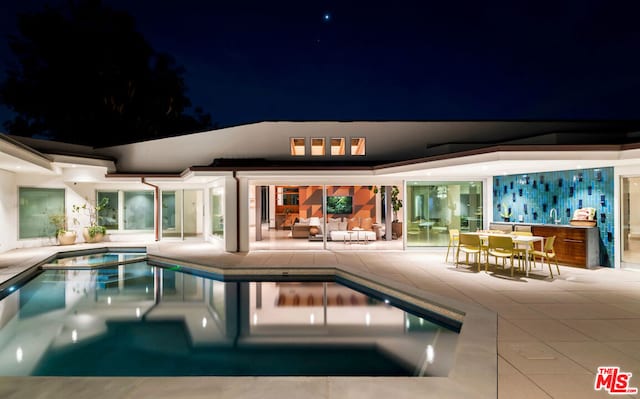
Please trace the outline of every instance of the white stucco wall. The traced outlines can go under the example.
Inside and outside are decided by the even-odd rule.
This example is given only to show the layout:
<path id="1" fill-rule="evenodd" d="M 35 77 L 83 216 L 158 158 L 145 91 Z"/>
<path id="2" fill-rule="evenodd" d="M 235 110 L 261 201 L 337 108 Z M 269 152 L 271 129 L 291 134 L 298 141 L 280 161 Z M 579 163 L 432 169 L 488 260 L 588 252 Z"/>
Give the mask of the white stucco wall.
<path id="1" fill-rule="evenodd" d="M 81 204 L 85 201 L 85 197 L 93 199 L 95 191 L 95 184 L 91 183 L 83 183 L 65 182 L 62 176 L 38 175 L 30 175 L 22 174 L 16 176 L 15 183 L 15 202 L 13 211 L 16 215 L 16 219 L 13 225 L 16 237 L 16 248 L 23 248 L 47 245 L 55 245 L 56 241 L 55 237 L 38 238 L 30 239 L 18 239 L 18 203 L 17 205 L 18 195 L 17 191 L 19 187 L 50 188 L 61 188 L 65 189 L 65 204 L 66 212 L 70 225 L 74 215 L 71 208 L 75 204 Z M 88 219 L 83 216 L 79 216 L 80 226 L 69 225 L 70 230 L 74 230 L 78 232 L 78 241 L 82 241 L 81 234 L 81 226 L 89 223 Z"/>
<path id="2" fill-rule="evenodd" d="M 0 169 L 0 253 L 5 252 L 16 247 L 17 235 L 17 190 L 15 182 L 15 174 Z"/>

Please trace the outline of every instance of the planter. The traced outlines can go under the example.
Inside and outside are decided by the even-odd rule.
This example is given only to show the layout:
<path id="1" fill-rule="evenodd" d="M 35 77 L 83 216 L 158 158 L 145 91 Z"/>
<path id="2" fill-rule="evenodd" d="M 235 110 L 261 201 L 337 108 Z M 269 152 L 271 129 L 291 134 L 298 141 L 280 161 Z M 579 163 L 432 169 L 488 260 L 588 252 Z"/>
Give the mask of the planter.
<path id="1" fill-rule="evenodd" d="M 92 238 L 89 234 L 88 228 L 84 226 L 83 231 L 83 237 L 85 242 L 90 243 L 95 243 L 100 242 L 104 239 L 104 234 L 100 233 L 96 233 Z"/>
<path id="2" fill-rule="evenodd" d="M 75 243 L 76 239 L 76 232 L 72 231 L 66 231 L 68 232 L 61 233 L 57 235 L 57 238 L 59 245 L 70 245 Z"/>
<path id="3" fill-rule="evenodd" d="M 398 238 L 400 238 L 402 235 L 403 226 L 402 228 L 402 222 L 392 222 L 392 236 Z"/>

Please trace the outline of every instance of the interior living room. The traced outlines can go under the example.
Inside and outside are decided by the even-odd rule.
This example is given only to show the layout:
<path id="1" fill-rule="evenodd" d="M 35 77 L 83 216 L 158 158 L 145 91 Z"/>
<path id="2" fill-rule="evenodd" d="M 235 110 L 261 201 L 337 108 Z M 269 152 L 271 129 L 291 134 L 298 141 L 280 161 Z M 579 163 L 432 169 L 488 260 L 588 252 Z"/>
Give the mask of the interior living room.
<path id="1" fill-rule="evenodd" d="M 359 250 L 391 249 L 402 250 L 402 222 L 393 223 L 388 240 L 387 238 L 385 201 L 382 186 L 342 185 L 268 185 L 256 186 L 256 190 L 249 190 L 256 196 L 249 202 L 257 207 L 249 212 L 253 217 L 251 222 L 251 250 L 295 249 L 299 250 L 310 249 Z M 401 217 L 401 209 L 398 209 L 394 220 Z"/>

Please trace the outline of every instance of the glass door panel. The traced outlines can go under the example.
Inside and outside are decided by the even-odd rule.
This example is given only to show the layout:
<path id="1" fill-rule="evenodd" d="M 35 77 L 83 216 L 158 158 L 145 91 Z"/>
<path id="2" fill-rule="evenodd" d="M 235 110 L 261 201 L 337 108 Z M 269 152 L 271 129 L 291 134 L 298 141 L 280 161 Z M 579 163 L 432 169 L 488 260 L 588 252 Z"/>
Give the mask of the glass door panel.
<path id="1" fill-rule="evenodd" d="M 407 232 L 407 246 L 419 247 L 424 246 L 447 246 L 449 238 L 449 229 L 455 229 L 461 231 L 475 231 L 483 227 L 482 182 L 407 182 L 406 216 Z"/>
<path id="2" fill-rule="evenodd" d="M 637 205 L 640 201 L 640 177 L 623 177 L 622 182 L 621 211 L 622 247 L 621 249 L 622 257 L 621 267 L 629 267 L 640 268 L 640 209 Z M 636 204 L 635 208 L 632 204 Z"/>
<path id="3" fill-rule="evenodd" d="M 171 190 L 162 192 L 162 234 L 163 238 L 186 238 L 201 237 L 203 233 L 204 219 L 204 195 L 202 190 Z"/>
<path id="4" fill-rule="evenodd" d="M 162 234 L 163 238 L 181 238 L 182 220 L 182 214 L 181 210 L 182 206 L 182 191 L 163 191 L 161 196 L 162 200 L 161 208 L 162 210 Z"/>
<path id="5" fill-rule="evenodd" d="M 183 237 L 186 238 L 201 237 L 203 233 L 204 218 L 203 211 L 204 202 L 203 199 L 203 190 L 184 190 L 183 195 Z"/>

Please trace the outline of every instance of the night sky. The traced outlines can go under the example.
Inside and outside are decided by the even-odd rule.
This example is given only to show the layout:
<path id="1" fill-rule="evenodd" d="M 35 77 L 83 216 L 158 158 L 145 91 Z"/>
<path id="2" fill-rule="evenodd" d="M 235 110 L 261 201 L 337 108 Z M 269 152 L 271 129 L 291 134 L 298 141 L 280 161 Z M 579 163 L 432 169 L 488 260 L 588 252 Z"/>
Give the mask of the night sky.
<path id="1" fill-rule="evenodd" d="M 640 82 L 640 26 L 637 21 L 640 9 L 639 1 L 506 1 L 502 2 L 452 1 L 322 1 L 300 0 L 294 2 L 162 0 L 153 1 L 105 0 L 106 4 L 134 15 L 139 29 L 156 50 L 173 55 L 179 65 L 186 67 L 187 94 L 195 105 L 201 105 L 221 127 L 267 120 L 438 120 L 639 119 Z M 45 0 L 4 1 L 0 18 L 0 58 L 3 70 L 11 58 L 5 37 L 15 30 L 16 11 L 41 9 Z M 0 123 L 10 117 L 8 110 L 0 106 Z M 67 0 L 52 0 L 47 3 L 55 5 Z"/>

